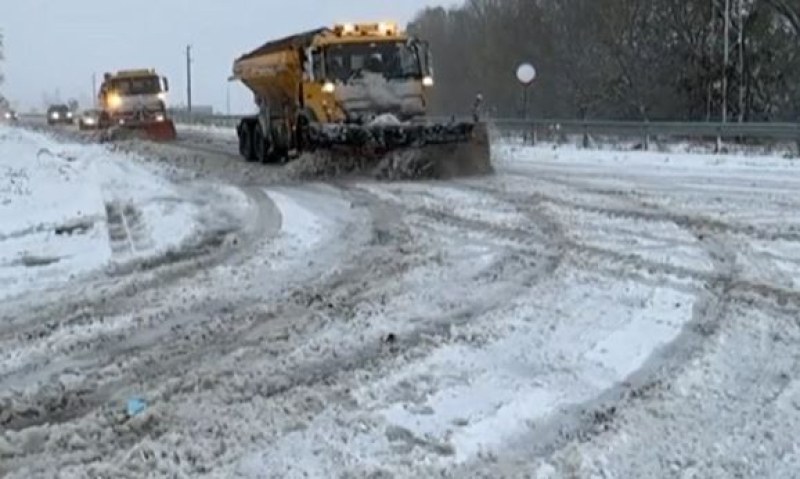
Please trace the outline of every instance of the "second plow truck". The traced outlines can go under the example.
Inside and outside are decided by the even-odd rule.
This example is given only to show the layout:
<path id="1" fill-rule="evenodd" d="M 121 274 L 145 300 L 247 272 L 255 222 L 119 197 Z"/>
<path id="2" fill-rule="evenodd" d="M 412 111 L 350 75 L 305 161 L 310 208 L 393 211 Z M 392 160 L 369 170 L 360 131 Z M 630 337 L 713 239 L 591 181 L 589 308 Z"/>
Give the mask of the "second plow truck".
<path id="1" fill-rule="evenodd" d="M 173 121 L 167 117 L 166 96 L 169 86 L 167 79 L 160 77 L 153 69 L 140 69 L 138 70 L 126 70 L 113 73 L 105 73 L 98 97 L 100 109 L 99 124 L 100 129 L 110 129 L 132 133 L 154 141 L 170 141 L 176 139 L 176 131 Z"/>
<path id="2" fill-rule="evenodd" d="M 347 24 L 310 31 L 267 43 L 234 61 L 232 80 L 239 80 L 253 92 L 259 111 L 257 115 L 241 119 L 237 127 L 240 152 L 248 161 L 282 162 L 306 152 L 317 151 L 313 160 L 318 173 L 334 174 L 345 171 L 370 169 L 380 177 L 404 178 L 441 178 L 489 173 L 491 169 L 487 129 L 474 115 L 473 121 L 436 121 L 426 118 L 429 91 L 434 87 L 433 69 L 428 43 L 408 36 L 393 23 Z"/>

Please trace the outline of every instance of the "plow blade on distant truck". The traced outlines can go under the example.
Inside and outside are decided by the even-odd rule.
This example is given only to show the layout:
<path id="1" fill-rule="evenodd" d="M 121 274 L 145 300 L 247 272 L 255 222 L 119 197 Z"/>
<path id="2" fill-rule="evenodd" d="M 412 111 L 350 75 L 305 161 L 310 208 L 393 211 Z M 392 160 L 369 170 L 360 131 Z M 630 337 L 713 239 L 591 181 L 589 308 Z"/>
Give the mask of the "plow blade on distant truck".
<path id="1" fill-rule="evenodd" d="M 159 122 L 153 122 L 144 124 L 140 128 L 151 141 L 162 142 L 174 141 L 178 137 L 174 123 L 170 120 L 166 120 Z"/>
<path id="2" fill-rule="evenodd" d="M 138 139 L 147 140 L 155 142 L 167 142 L 174 141 L 177 137 L 176 127 L 171 120 L 167 119 L 162 121 L 151 121 L 118 123 L 107 129 L 110 138 L 115 140 L 134 139 Z"/>
<path id="3" fill-rule="evenodd" d="M 342 170 L 377 170 L 390 178 L 415 177 L 437 178 L 481 174 L 492 171 L 486 126 L 479 122 L 435 121 L 426 117 L 430 91 L 434 85 L 431 60 L 427 43 L 409 37 L 392 23 L 338 25 L 332 29 L 322 28 L 267 43 L 234 61 L 232 79 L 239 80 L 253 92 L 259 114 L 241 119 L 237 128 L 240 152 L 248 161 L 282 162 L 312 151 L 331 162 L 330 168 Z"/>

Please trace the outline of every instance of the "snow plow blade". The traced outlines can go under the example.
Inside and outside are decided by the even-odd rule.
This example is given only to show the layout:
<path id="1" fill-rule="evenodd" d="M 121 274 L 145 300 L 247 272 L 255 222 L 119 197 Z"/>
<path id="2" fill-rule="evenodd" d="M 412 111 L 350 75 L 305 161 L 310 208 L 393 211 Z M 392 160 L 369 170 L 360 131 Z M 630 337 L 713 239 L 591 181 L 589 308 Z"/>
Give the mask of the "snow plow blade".
<path id="1" fill-rule="evenodd" d="M 113 126 L 105 130 L 101 137 L 102 141 L 146 140 L 156 142 L 167 142 L 174 141 L 177 137 L 176 129 L 171 119 L 166 121 L 152 122 L 130 123 L 123 125 Z"/>
<path id="2" fill-rule="evenodd" d="M 325 124 L 312 126 L 309 139 L 314 148 L 328 151 L 337 170 L 366 172 L 382 179 L 398 180 L 413 179 L 444 179 L 491 174 L 493 170 L 491 165 L 490 146 L 487 127 L 482 123 L 452 123 L 443 124 L 338 125 Z"/>
<path id="3" fill-rule="evenodd" d="M 153 122 L 146 123 L 133 128 L 141 129 L 145 138 L 151 141 L 158 142 L 165 142 L 174 141 L 177 137 L 176 129 L 174 124 L 170 119 L 165 121 Z"/>

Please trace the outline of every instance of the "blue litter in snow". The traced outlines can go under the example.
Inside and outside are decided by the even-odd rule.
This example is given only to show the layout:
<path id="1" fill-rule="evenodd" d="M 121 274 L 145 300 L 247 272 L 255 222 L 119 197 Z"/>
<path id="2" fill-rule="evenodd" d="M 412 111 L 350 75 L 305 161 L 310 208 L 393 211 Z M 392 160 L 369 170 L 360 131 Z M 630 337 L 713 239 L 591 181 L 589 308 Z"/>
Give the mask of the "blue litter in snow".
<path id="1" fill-rule="evenodd" d="M 133 417 L 140 414 L 145 411 L 147 407 L 147 403 L 144 399 L 136 397 L 128 400 L 127 405 L 127 413 L 129 417 Z"/>

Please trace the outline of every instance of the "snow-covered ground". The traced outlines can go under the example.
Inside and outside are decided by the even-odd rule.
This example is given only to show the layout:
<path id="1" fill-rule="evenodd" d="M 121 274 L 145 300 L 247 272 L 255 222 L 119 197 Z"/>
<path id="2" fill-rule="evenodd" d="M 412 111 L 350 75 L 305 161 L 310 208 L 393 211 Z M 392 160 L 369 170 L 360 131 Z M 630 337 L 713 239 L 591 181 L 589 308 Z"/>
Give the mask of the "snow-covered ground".
<path id="1" fill-rule="evenodd" d="M 758 157 L 772 157 L 797 158 L 800 153 L 796 142 L 790 141 L 786 142 L 768 141 L 758 144 L 743 144 L 725 139 L 719 146 L 715 139 L 680 140 L 669 137 L 650 136 L 647 150 L 653 152 L 687 155 L 714 155 L 721 149 L 727 155 Z M 536 149 L 558 149 L 562 151 L 579 150 L 615 152 L 639 152 L 643 150 L 644 138 L 627 135 L 623 136 L 605 135 L 589 135 L 587 148 L 583 148 L 584 140 L 583 135 L 577 134 L 562 135 L 552 134 L 542 138 L 538 138 Z M 495 133 L 499 141 L 508 146 L 519 146 L 530 145 L 532 138 L 525 138 L 521 133 L 512 133 L 500 130 Z"/>
<path id="2" fill-rule="evenodd" d="M 247 201 L 234 191 L 219 189 L 202 199 L 199 192 L 171 183 L 130 156 L 111 153 L 103 147 L 60 143 L 43 135 L 20 129 L 0 127 L 0 301 L 19 295 L 31 295 L 46 289 L 56 289 L 78 278 L 111 271 L 174 251 L 186 242 L 203 234 L 208 226 L 204 204 L 216 196 L 222 196 L 234 203 Z"/>
<path id="3" fill-rule="evenodd" d="M 236 128 L 233 126 L 207 125 L 178 123 L 176 127 L 179 135 L 186 134 L 203 137 L 210 139 L 231 140 L 237 140 L 237 135 Z"/>
<path id="4" fill-rule="evenodd" d="M 242 179 L 242 189 L 253 203 L 232 254 L 189 274 L 163 275 L 150 287 L 89 304 L 23 315 L 0 334 L 0 470 L 11 477 L 522 477 L 552 478 L 793 477 L 800 468 L 800 355 L 800 275 L 800 164 L 783 158 L 663 153 L 606 152 L 496 145 L 496 176 L 425 184 L 352 181 L 329 184 L 258 183 L 253 175 Z M 229 140 L 210 136 L 193 147 L 191 136 L 179 146 L 197 153 L 218 152 L 197 163 L 176 152 L 175 163 L 188 170 L 202 166 L 202 179 L 232 179 L 231 168 L 244 167 Z M 125 407 L 131 397 L 145 400 L 144 412 L 128 415 Z M 173 161 L 165 148 L 159 161 Z"/>

